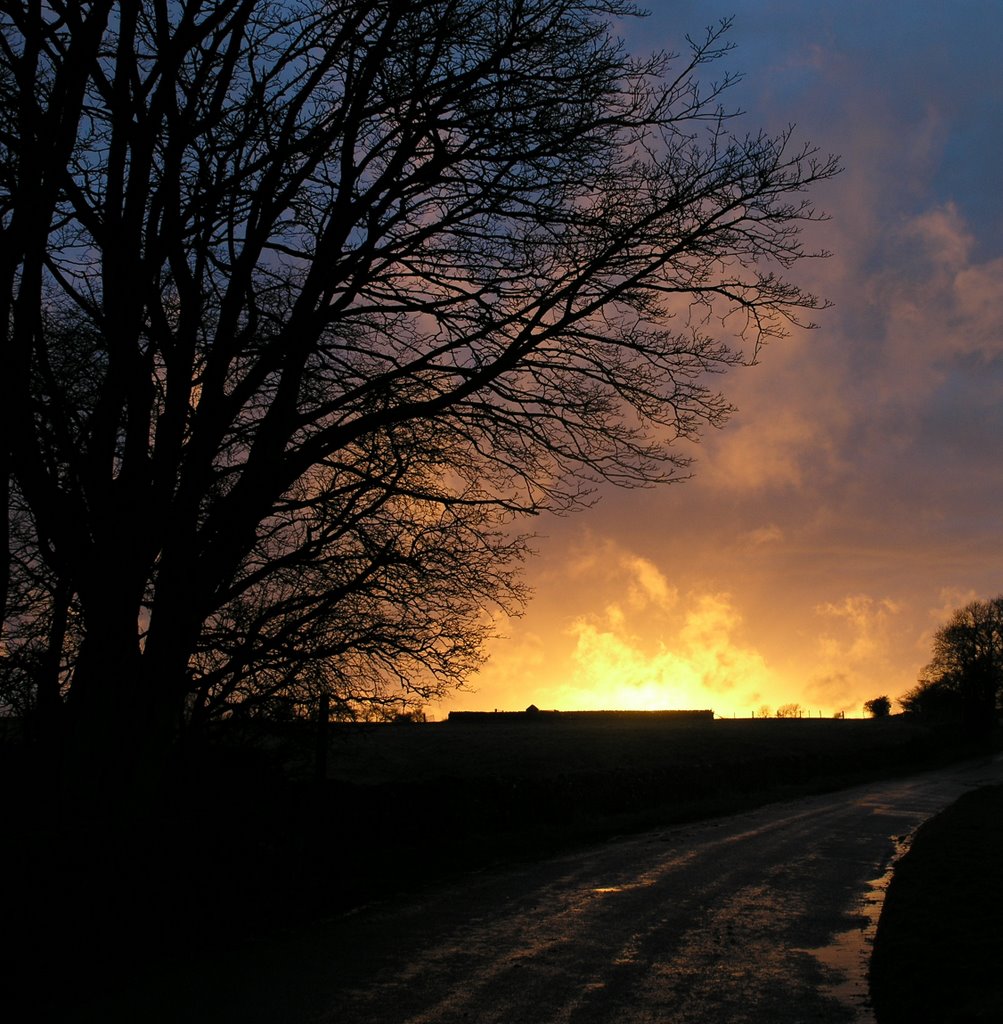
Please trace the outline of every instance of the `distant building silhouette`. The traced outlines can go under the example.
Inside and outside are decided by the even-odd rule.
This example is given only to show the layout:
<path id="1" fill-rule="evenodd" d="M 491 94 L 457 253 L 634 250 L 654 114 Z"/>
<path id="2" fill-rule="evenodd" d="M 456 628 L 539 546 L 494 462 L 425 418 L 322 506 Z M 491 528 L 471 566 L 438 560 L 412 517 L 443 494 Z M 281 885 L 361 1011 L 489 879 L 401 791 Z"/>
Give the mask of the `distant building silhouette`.
<path id="1" fill-rule="evenodd" d="M 566 711 L 550 710 L 541 710 L 534 704 L 530 704 L 525 711 L 451 711 L 447 718 L 451 722 L 478 724 L 507 723 L 523 720 L 570 721 L 577 720 L 607 720 L 611 721 L 636 720 L 677 720 L 681 722 L 711 721 L 715 718 L 713 710 L 672 709 L 647 711 L 627 710 Z"/>

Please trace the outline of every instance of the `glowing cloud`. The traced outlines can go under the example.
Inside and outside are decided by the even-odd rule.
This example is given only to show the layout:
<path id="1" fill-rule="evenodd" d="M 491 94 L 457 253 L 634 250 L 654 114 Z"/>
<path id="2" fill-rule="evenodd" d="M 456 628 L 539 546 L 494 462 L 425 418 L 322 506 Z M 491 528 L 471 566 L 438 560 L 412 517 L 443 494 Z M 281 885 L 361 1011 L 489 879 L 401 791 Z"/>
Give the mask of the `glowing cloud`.
<path id="1" fill-rule="evenodd" d="M 464 698 L 463 706 L 517 708 L 528 704 L 563 709 L 645 709 L 715 707 L 746 713 L 780 685 L 763 655 L 743 635 L 743 622 L 728 593 L 690 592 L 682 596 L 653 562 L 608 541 L 589 544 L 589 554 L 567 561 L 566 572 L 579 594 L 602 596 L 599 610 L 586 609 L 566 617 L 559 634 L 545 649 L 536 633 L 496 645 L 491 661 L 473 682 L 477 695 Z"/>

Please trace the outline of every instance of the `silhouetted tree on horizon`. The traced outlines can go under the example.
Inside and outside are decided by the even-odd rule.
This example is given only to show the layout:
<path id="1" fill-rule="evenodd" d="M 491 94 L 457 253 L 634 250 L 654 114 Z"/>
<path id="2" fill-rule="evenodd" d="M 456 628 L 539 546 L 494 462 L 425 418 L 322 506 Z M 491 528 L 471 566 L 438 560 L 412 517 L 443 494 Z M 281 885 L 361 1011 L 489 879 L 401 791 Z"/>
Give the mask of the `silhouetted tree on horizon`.
<path id="1" fill-rule="evenodd" d="M 934 633 L 932 659 L 921 673 L 917 685 L 898 700 L 904 710 L 936 717 L 960 717 L 967 732 L 973 735 L 984 735 L 993 729 L 1003 698 L 1003 595 L 986 600 L 976 600 L 955 611 L 944 625 Z"/>
<path id="2" fill-rule="evenodd" d="M 330 693 L 350 703 L 440 694 L 477 666 L 493 607 L 516 612 L 525 598 L 517 572 L 527 541 L 512 532 L 525 515 L 580 508 L 598 482 L 642 486 L 683 477 L 689 461 L 674 444 L 724 422 L 730 408 L 705 377 L 754 358 L 761 345 L 821 303 L 783 276 L 804 255 L 798 231 L 818 216 L 803 192 L 836 172 L 836 162 L 783 134 L 734 135 L 721 99 L 732 79 L 701 85 L 703 67 L 726 53 L 723 22 L 681 56 L 628 57 L 610 31 L 610 19 L 635 13 L 620 0 L 424 0 L 334 4 L 311 0 L 122 0 L 0 2 L 0 389 L 10 530 L 3 565 L 5 666 L 37 647 L 73 741 L 68 755 L 104 777 L 153 777 L 183 723 L 272 696 Z"/>

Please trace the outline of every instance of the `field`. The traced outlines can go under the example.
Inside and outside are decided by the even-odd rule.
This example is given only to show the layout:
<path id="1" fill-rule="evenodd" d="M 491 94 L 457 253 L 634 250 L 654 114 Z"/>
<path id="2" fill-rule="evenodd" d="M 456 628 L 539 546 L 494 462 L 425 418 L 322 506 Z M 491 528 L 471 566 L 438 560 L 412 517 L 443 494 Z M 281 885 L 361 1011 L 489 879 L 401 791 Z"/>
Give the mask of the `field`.
<path id="1" fill-rule="evenodd" d="M 338 725 L 330 727 L 324 781 L 313 778 L 315 735 L 307 724 L 232 734 L 227 739 L 242 751 L 233 800 L 226 815 L 245 845 L 270 846 L 269 857 L 294 866 L 302 885 L 318 875 L 352 880 L 323 894 L 326 901 L 340 908 L 438 876 L 515 858 L 538 856 L 572 844 L 675 821 L 726 812 L 784 796 L 842 786 L 883 774 L 914 770 L 946 760 L 956 753 L 925 727 L 900 715 L 882 720 L 778 719 L 687 721 L 624 713 L 602 716 L 500 716 L 494 721 L 393 725 Z M 218 827 L 218 806 L 206 816 Z M 248 788 L 248 780 L 256 775 L 262 782 Z"/>
<path id="2" fill-rule="evenodd" d="M 333 726 L 328 752 L 328 779 L 369 785 L 415 783 L 457 778 L 547 783 L 560 778 L 664 772 L 705 775 L 709 770 L 721 786 L 744 785 L 749 773 L 788 774 L 792 782 L 827 768 L 843 771 L 909 755 L 930 744 L 931 734 L 927 729 L 900 716 L 879 720 L 783 719 L 692 721 L 637 714 L 611 713 L 607 716 L 562 716 L 481 722 L 447 722 L 417 725 L 369 726 Z"/>

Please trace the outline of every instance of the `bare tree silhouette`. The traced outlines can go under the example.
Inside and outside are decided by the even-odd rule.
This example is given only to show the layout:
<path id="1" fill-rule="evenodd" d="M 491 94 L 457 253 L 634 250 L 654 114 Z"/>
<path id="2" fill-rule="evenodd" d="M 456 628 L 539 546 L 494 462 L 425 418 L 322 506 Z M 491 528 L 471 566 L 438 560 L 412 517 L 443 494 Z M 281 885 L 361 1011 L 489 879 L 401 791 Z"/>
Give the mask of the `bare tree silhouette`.
<path id="1" fill-rule="evenodd" d="M 45 565 L 50 666 L 60 665 L 60 701 L 79 743 L 111 775 L 157 765 L 182 723 L 264 695 L 305 692 L 382 701 L 405 687 L 425 696 L 459 681 L 477 661 L 490 603 L 516 611 L 523 597 L 516 571 L 526 543 L 509 532 L 523 515 L 579 507 L 598 481 L 644 486 L 685 476 L 688 460 L 673 444 L 725 420 L 730 408 L 706 377 L 746 360 L 820 302 L 783 276 L 805 254 L 798 231 L 817 216 L 804 191 L 837 171 L 836 162 L 784 134 L 735 135 L 722 99 L 731 79 L 702 85 L 703 69 L 727 51 L 724 22 L 679 54 L 631 58 L 611 33 L 610 19 L 635 13 L 621 0 L 377 0 L 367 3 L 241 0 L 0 0 L 0 307 L 4 482 L 23 511 L 4 550 L 5 659 L 26 641 L 10 567 Z"/>
<path id="2" fill-rule="evenodd" d="M 931 662 L 922 670 L 917 686 L 898 700 L 904 710 L 939 716 L 958 716 L 969 734 L 981 737 L 990 733 L 996 723 L 1003 697 L 1003 595 L 986 600 L 975 600 L 956 610 L 934 635 Z"/>

